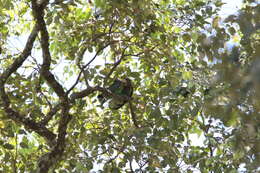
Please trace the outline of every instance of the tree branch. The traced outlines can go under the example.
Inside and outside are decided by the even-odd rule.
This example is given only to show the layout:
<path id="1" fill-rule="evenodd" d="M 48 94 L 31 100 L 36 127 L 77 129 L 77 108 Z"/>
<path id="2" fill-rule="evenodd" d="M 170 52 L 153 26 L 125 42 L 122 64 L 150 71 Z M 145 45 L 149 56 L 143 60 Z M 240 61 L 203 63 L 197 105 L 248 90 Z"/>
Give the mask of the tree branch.
<path id="1" fill-rule="evenodd" d="M 28 57 L 31 53 L 31 52 L 33 45 L 34 42 L 38 34 L 38 30 L 39 31 L 36 25 L 35 25 L 31 33 L 28 38 L 24 49 L 18 58 L 14 60 L 14 62 L 4 71 L 0 77 L 0 78 L 4 84 L 6 81 L 12 73 L 16 71 L 19 67 L 21 67 L 24 62 Z"/>
<path id="2" fill-rule="evenodd" d="M 55 144 L 55 141 L 56 135 L 49 130 L 44 126 L 40 125 L 42 124 L 37 123 L 34 121 L 30 119 L 25 117 L 25 115 L 22 115 L 15 111 L 11 108 L 6 108 L 4 109 L 8 116 L 10 118 L 15 121 L 15 122 L 24 124 L 25 126 L 26 127 L 34 131 L 39 134 L 39 135 L 44 137 L 47 141 L 49 145 L 51 145 Z"/>
<path id="3" fill-rule="evenodd" d="M 115 40 L 114 42 L 110 42 L 108 43 L 104 46 L 99 49 L 91 60 L 86 64 L 82 67 L 81 66 L 81 70 L 75 82 L 66 93 L 67 96 L 75 87 L 79 82 L 82 74 L 84 73 L 85 68 L 91 64 L 97 57 L 99 53 L 105 49 L 107 47 L 112 44 L 116 43 Z"/>
<path id="4" fill-rule="evenodd" d="M 5 91 L 5 83 L 12 73 L 14 73 L 18 68 L 22 66 L 23 63 L 28 57 L 31 53 L 32 47 L 38 33 L 38 29 L 36 25 L 32 31 L 27 41 L 24 49 L 21 54 L 0 76 L 0 90 L 1 106 L 3 106 L 6 114 L 9 118 L 18 123 L 22 123 L 25 127 L 30 129 L 34 131 L 45 138 L 48 142 L 49 144 L 53 144 L 56 137 L 56 135 L 54 134 L 45 127 L 39 124 L 28 118 L 27 119 L 25 115 L 22 115 L 18 112 L 13 110 L 10 106 L 10 100 L 6 92 Z"/>
<path id="5" fill-rule="evenodd" d="M 49 112 L 47 114 L 44 119 L 40 121 L 40 124 L 43 125 L 47 125 L 48 123 L 52 118 L 61 108 L 61 104 L 57 104 L 55 107 L 51 108 Z"/>
<path id="6" fill-rule="evenodd" d="M 118 66 L 118 64 L 119 66 L 125 56 L 124 53 L 127 48 L 128 47 L 124 48 L 120 59 L 116 62 L 114 64 L 110 71 L 106 76 L 104 82 L 105 86 L 107 82 L 107 81 L 110 77 L 113 72 Z"/>
<path id="7" fill-rule="evenodd" d="M 133 106 L 130 100 L 129 102 L 129 106 L 132 120 L 136 128 L 139 128 L 138 121 L 137 123 L 136 115 L 134 111 Z"/>
<path id="8" fill-rule="evenodd" d="M 108 89 L 98 86 L 94 87 L 90 87 L 86 89 L 79 92 L 74 92 L 76 93 L 71 94 L 70 98 L 73 103 L 76 99 L 77 99 L 85 97 L 91 94 L 96 91 L 102 92 L 106 97 L 111 97 L 117 100 L 122 101 L 130 101 L 131 99 L 131 97 L 123 96 L 118 95 L 111 92 Z"/>
<path id="9" fill-rule="evenodd" d="M 61 98 L 65 97 L 65 93 L 63 88 L 56 80 L 54 76 L 50 71 L 51 57 L 49 49 L 49 36 L 46 25 L 44 19 L 44 8 L 45 6 L 37 4 L 36 0 L 32 0 L 32 5 L 33 13 L 37 23 L 36 23 L 40 31 L 41 36 L 40 41 L 41 46 L 42 48 L 43 62 L 40 72 L 43 77 L 51 87 L 57 95 Z M 43 2 L 46 3 L 46 1 Z"/>
<path id="10" fill-rule="evenodd" d="M 65 149 L 65 139 L 67 132 L 67 128 L 68 124 L 71 119 L 71 115 L 69 113 L 70 106 L 69 101 L 62 86 L 55 79 L 54 75 L 50 72 L 51 58 L 49 47 L 49 36 L 46 25 L 44 19 L 44 11 L 45 5 L 37 5 L 37 0 L 32 0 L 32 10 L 41 34 L 40 42 L 42 50 L 43 60 L 43 64 L 42 64 L 40 72 L 43 77 L 58 96 L 60 100 L 61 112 L 61 117 L 59 121 L 58 130 L 58 137 L 56 143 L 53 147 L 52 150 L 44 155 L 39 159 L 37 172 L 41 173 L 45 173 L 56 163 L 60 160 L 63 153 Z M 44 125 L 48 122 L 58 110 L 58 108 L 51 110 L 49 114 L 42 122 Z M 48 0 L 44 1 L 44 3 L 48 4 Z"/>

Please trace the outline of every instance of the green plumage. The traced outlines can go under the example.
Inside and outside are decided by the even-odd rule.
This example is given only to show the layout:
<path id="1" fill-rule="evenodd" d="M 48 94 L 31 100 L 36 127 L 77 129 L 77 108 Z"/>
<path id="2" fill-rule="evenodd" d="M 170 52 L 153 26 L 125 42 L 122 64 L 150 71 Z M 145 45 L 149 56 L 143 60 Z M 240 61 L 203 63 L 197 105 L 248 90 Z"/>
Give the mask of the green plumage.
<path id="1" fill-rule="evenodd" d="M 108 88 L 108 90 L 114 94 L 116 94 L 120 96 L 124 96 L 131 97 L 133 93 L 133 88 L 130 79 L 126 78 L 127 79 L 121 80 L 116 79 Z M 109 107 L 112 109 L 118 109 L 122 107 L 127 101 L 117 100 L 113 98 L 110 97 L 110 98 L 105 97 L 103 94 L 101 94 L 97 96 L 102 106 L 106 101 L 110 100 L 109 101 Z"/>

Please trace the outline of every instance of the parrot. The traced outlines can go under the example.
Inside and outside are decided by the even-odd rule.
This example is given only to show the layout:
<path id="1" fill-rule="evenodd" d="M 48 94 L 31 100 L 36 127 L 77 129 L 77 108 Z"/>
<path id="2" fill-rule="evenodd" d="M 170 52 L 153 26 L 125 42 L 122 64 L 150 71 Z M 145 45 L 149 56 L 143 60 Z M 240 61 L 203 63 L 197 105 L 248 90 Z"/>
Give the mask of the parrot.
<path id="1" fill-rule="evenodd" d="M 111 93 L 121 96 L 124 96 L 131 97 L 133 93 L 133 87 L 130 79 L 128 78 L 122 80 L 116 79 L 115 79 L 111 85 L 107 88 Z M 117 100 L 114 98 L 105 98 L 107 97 L 102 94 L 99 94 L 98 97 L 97 97 L 102 106 L 106 101 L 110 100 L 109 103 L 109 108 L 114 109 L 118 109 L 122 107 L 127 101 L 126 100 L 122 101 L 123 100 Z"/>

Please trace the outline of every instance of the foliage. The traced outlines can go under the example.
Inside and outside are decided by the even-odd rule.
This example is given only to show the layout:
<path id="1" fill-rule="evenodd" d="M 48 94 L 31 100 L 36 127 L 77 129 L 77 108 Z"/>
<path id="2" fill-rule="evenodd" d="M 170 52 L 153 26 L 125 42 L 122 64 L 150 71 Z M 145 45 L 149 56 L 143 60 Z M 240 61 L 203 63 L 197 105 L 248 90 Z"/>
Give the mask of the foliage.
<path id="1" fill-rule="evenodd" d="M 103 172 L 192 172 L 196 170 L 203 172 L 236 172 L 240 170 L 247 172 L 257 172 L 260 168 L 260 101 L 260 78 L 260 43 L 259 2 L 252 0 L 245 0 L 242 9 L 235 15 L 231 15 L 224 19 L 218 13 L 223 3 L 219 0 L 88 0 L 41 1 L 31 0 L 0 0 L 0 7 L 0 162 L 0 172 L 86 172 L 99 170 Z M 108 88 L 115 79 L 130 78 L 134 89 L 132 100 L 113 95 Z M 100 93 L 129 102 L 117 110 L 111 110 L 108 106 L 102 107 L 96 98 Z M 19 38 L 22 43 L 16 43 Z"/>

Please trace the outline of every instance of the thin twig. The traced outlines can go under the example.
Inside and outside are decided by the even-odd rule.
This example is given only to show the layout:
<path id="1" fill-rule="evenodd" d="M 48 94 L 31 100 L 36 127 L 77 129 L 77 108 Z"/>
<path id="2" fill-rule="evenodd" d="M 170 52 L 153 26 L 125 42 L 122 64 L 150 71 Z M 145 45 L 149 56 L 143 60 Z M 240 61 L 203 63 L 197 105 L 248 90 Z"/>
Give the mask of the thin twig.
<path id="1" fill-rule="evenodd" d="M 83 66 L 82 67 L 80 72 L 75 82 L 66 93 L 67 96 L 76 86 L 79 82 L 82 74 L 83 74 L 84 71 L 86 67 L 87 67 L 97 58 L 98 54 L 102 51 L 107 47 L 112 44 L 117 43 L 115 42 L 110 42 L 108 43 L 104 46 L 99 49 L 94 56 L 88 63 Z"/>
<path id="2" fill-rule="evenodd" d="M 118 66 L 122 61 L 125 56 L 124 57 L 124 53 L 127 48 L 125 48 L 122 53 L 121 58 L 116 62 L 114 64 L 112 68 L 108 74 L 106 76 L 104 82 L 104 84 L 105 86 L 107 82 L 113 72 Z"/>

